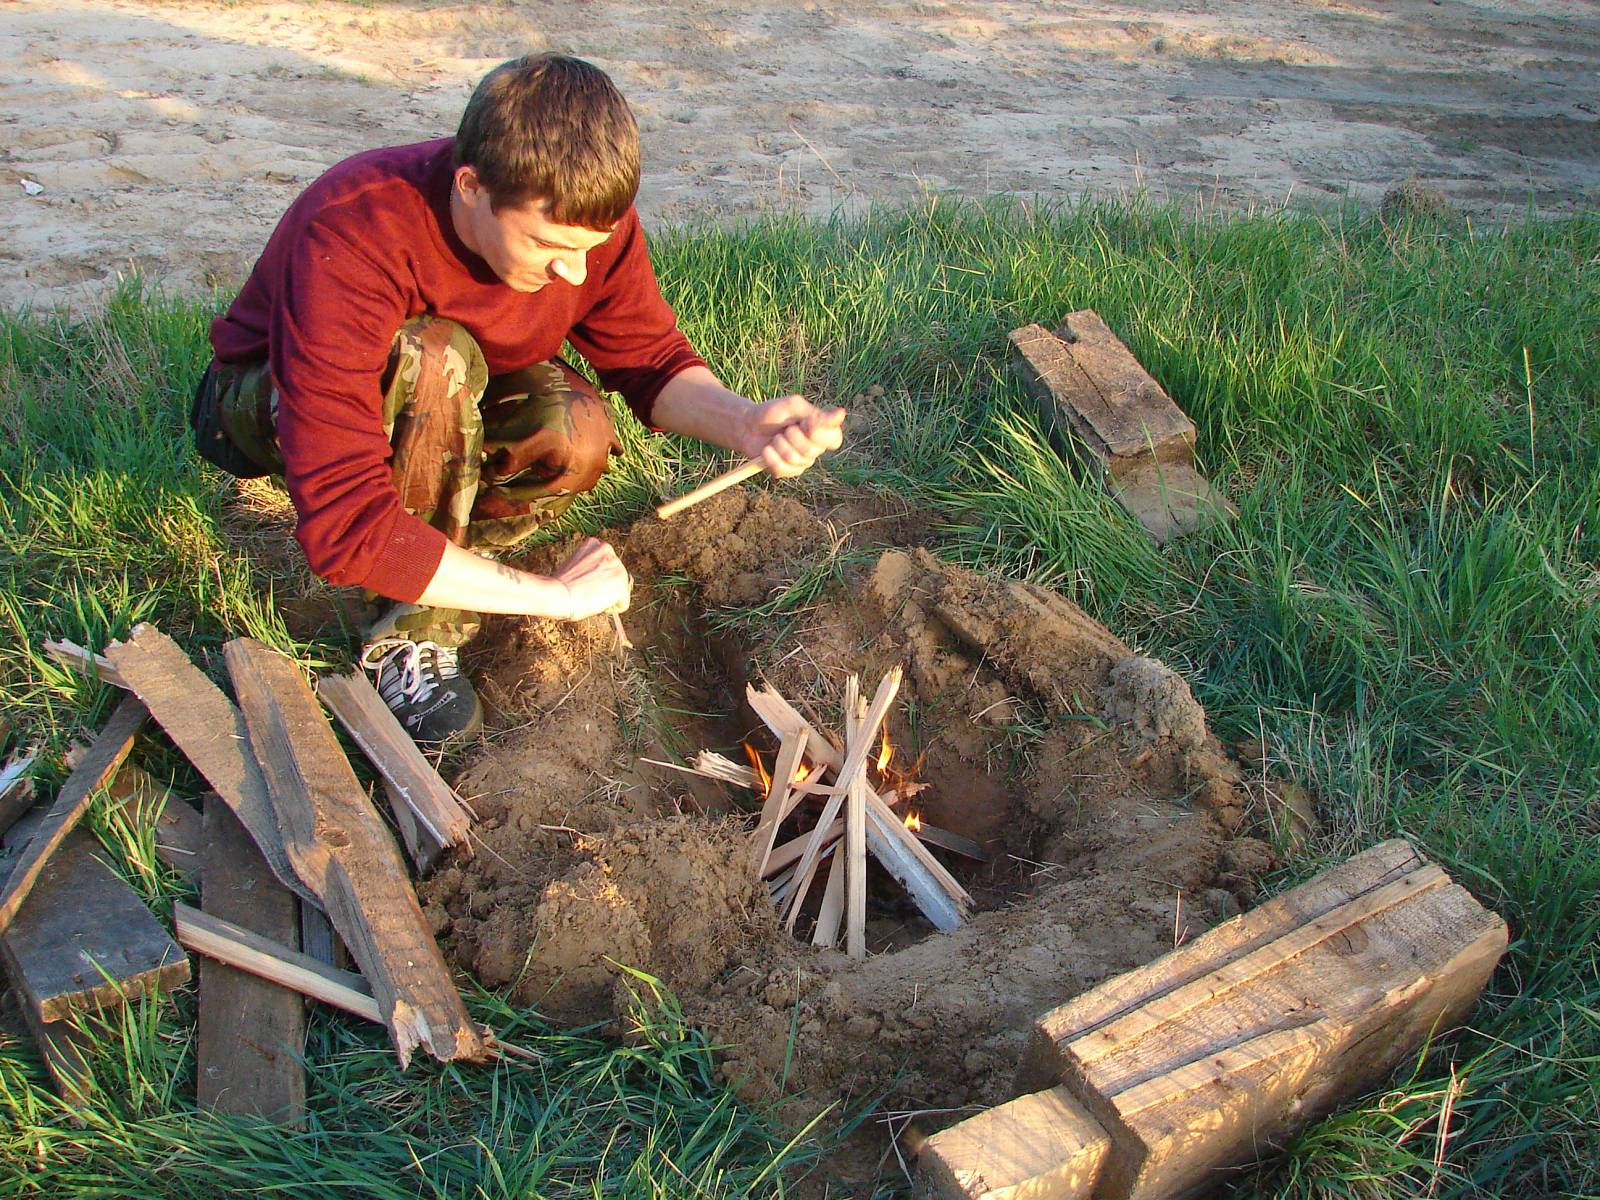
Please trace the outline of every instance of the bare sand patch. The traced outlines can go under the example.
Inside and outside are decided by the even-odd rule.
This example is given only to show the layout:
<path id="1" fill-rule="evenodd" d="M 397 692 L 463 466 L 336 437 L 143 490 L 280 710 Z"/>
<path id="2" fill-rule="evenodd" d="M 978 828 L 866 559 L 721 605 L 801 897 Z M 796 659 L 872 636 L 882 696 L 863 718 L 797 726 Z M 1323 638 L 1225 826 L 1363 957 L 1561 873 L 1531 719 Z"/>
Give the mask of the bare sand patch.
<path id="1" fill-rule="evenodd" d="M 358 150 L 451 133 L 471 85 L 494 63 L 527 50 L 558 48 L 585 55 L 611 71 L 635 105 L 645 134 L 646 174 L 640 202 L 647 222 L 734 218 L 776 209 L 812 212 L 936 191 L 1054 197 L 1140 188 L 1226 206 L 1376 199 L 1413 176 L 1477 215 L 1591 207 L 1600 191 L 1600 139 L 1593 82 L 1600 67 L 1600 12 L 1581 0 L 1481 4 L 1442 0 L 1110 4 L 973 2 L 625 3 L 258 3 L 13 0 L 0 8 L 0 194 L 5 197 L 6 236 L 0 240 L 0 304 L 44 306 L 87 302 L 130 267 L 180 290 L 238 282 L 295 194 L 324 168 Z"/>

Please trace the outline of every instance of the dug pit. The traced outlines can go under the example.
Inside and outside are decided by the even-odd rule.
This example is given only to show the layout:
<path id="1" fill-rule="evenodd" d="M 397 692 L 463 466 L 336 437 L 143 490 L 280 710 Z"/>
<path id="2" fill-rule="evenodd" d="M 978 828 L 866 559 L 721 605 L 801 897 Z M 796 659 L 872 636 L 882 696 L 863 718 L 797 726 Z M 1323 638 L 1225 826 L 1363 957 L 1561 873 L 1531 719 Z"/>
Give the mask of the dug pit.
<path id="1" fill-rule="evenodd" d="M 480 814 L 476 853 L 449 861 L 418 889 L 447 953 L 484 983 L 558 1020 L 607 1021 L 627 1009 L 632 967 L 659 979 L 722 1050 L 720 1071 L 747 1098 L 784 1101 L 800 1117 L 828 1103 L 883 1098 L 896 1109 L 953 1112 L 1006 1099 L 1023 1038 L 1035 1017 L 1109 976 L 1155 958 L 1249 901 L 1256 877 L 1274 864 L 1268 844 L 1240 835 L 1261 792 L 1213 736 L 1186 683 L 1051 591 L 950 566 L 922 548 L 916 522 L 852 508 L 820 514 L 769 493 L 732 491 L 667 524 L 650 518 L 611 537 L 636 579 L 635 604 L 625 619 L 636 650 L 619 646 L 609 622 L 496 621 L 469 656 L 492 714 L 491 733 L 454 781 Z M 874 887 L 864 962 L 787 936 L 749 859 L 758 795 L 641 761 L 681 762 L 703 747 L 742 759 L 746 739 L 772 761 L 773 743 L 743 700 L 748 682 L 767 682 L 823 723 L 834 723 L 845 676 L 860 673 L 867 689 L 896 664 L 906 680 L 886 726 L 901 763 L 927 785 L 914 804 L 923 819 L 981 843 L 987 862 L 934 851 L 974 897 L 977 911 L 956 931 L 937 934 L 891 886 Z M 806 826 L 791 819 L 779 840 Z"/>

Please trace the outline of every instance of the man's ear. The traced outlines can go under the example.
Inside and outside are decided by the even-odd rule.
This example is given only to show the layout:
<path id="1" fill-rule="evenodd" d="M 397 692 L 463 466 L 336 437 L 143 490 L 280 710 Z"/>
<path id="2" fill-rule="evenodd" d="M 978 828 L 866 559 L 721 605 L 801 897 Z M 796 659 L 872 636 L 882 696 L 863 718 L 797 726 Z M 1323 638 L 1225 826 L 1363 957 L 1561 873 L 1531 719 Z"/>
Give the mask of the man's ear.
<path id="1" fill-rule="evenodd" d="M 489 195 L 472 164 L 464 164 L 456 168 L 453 178 L 454 187 L 464 203 L 473 208 L 489 202 Z"/>

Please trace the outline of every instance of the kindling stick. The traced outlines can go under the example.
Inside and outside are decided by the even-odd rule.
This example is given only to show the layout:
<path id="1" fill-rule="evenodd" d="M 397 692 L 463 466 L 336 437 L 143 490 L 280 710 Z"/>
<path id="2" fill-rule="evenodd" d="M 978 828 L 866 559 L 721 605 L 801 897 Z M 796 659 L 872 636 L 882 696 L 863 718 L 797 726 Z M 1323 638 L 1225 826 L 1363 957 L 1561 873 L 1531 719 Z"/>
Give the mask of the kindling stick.
<path id="1" fill-rule="evenodd" d="M 668 519 L 680 512 L 748 479 L 765 470 L 758 460 L 751 460 L 738 467 L 719 475 L 701 486 L 673 500 L 659 506 L 656 510 L 657 518 Z"/>

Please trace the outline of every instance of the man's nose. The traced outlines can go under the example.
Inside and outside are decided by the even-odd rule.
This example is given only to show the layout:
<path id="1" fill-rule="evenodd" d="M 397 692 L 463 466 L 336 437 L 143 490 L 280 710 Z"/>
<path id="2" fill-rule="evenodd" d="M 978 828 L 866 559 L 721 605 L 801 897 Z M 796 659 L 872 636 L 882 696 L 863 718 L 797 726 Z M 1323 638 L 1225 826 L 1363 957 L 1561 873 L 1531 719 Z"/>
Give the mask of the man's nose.
<path id="1" fill-rule="evenodd" d="M 571 255 L 560 255 L 551 262 L 551 273 L 574 286 L 582 286 L 587 276 L 586 255 L 581 252 Z"/>

